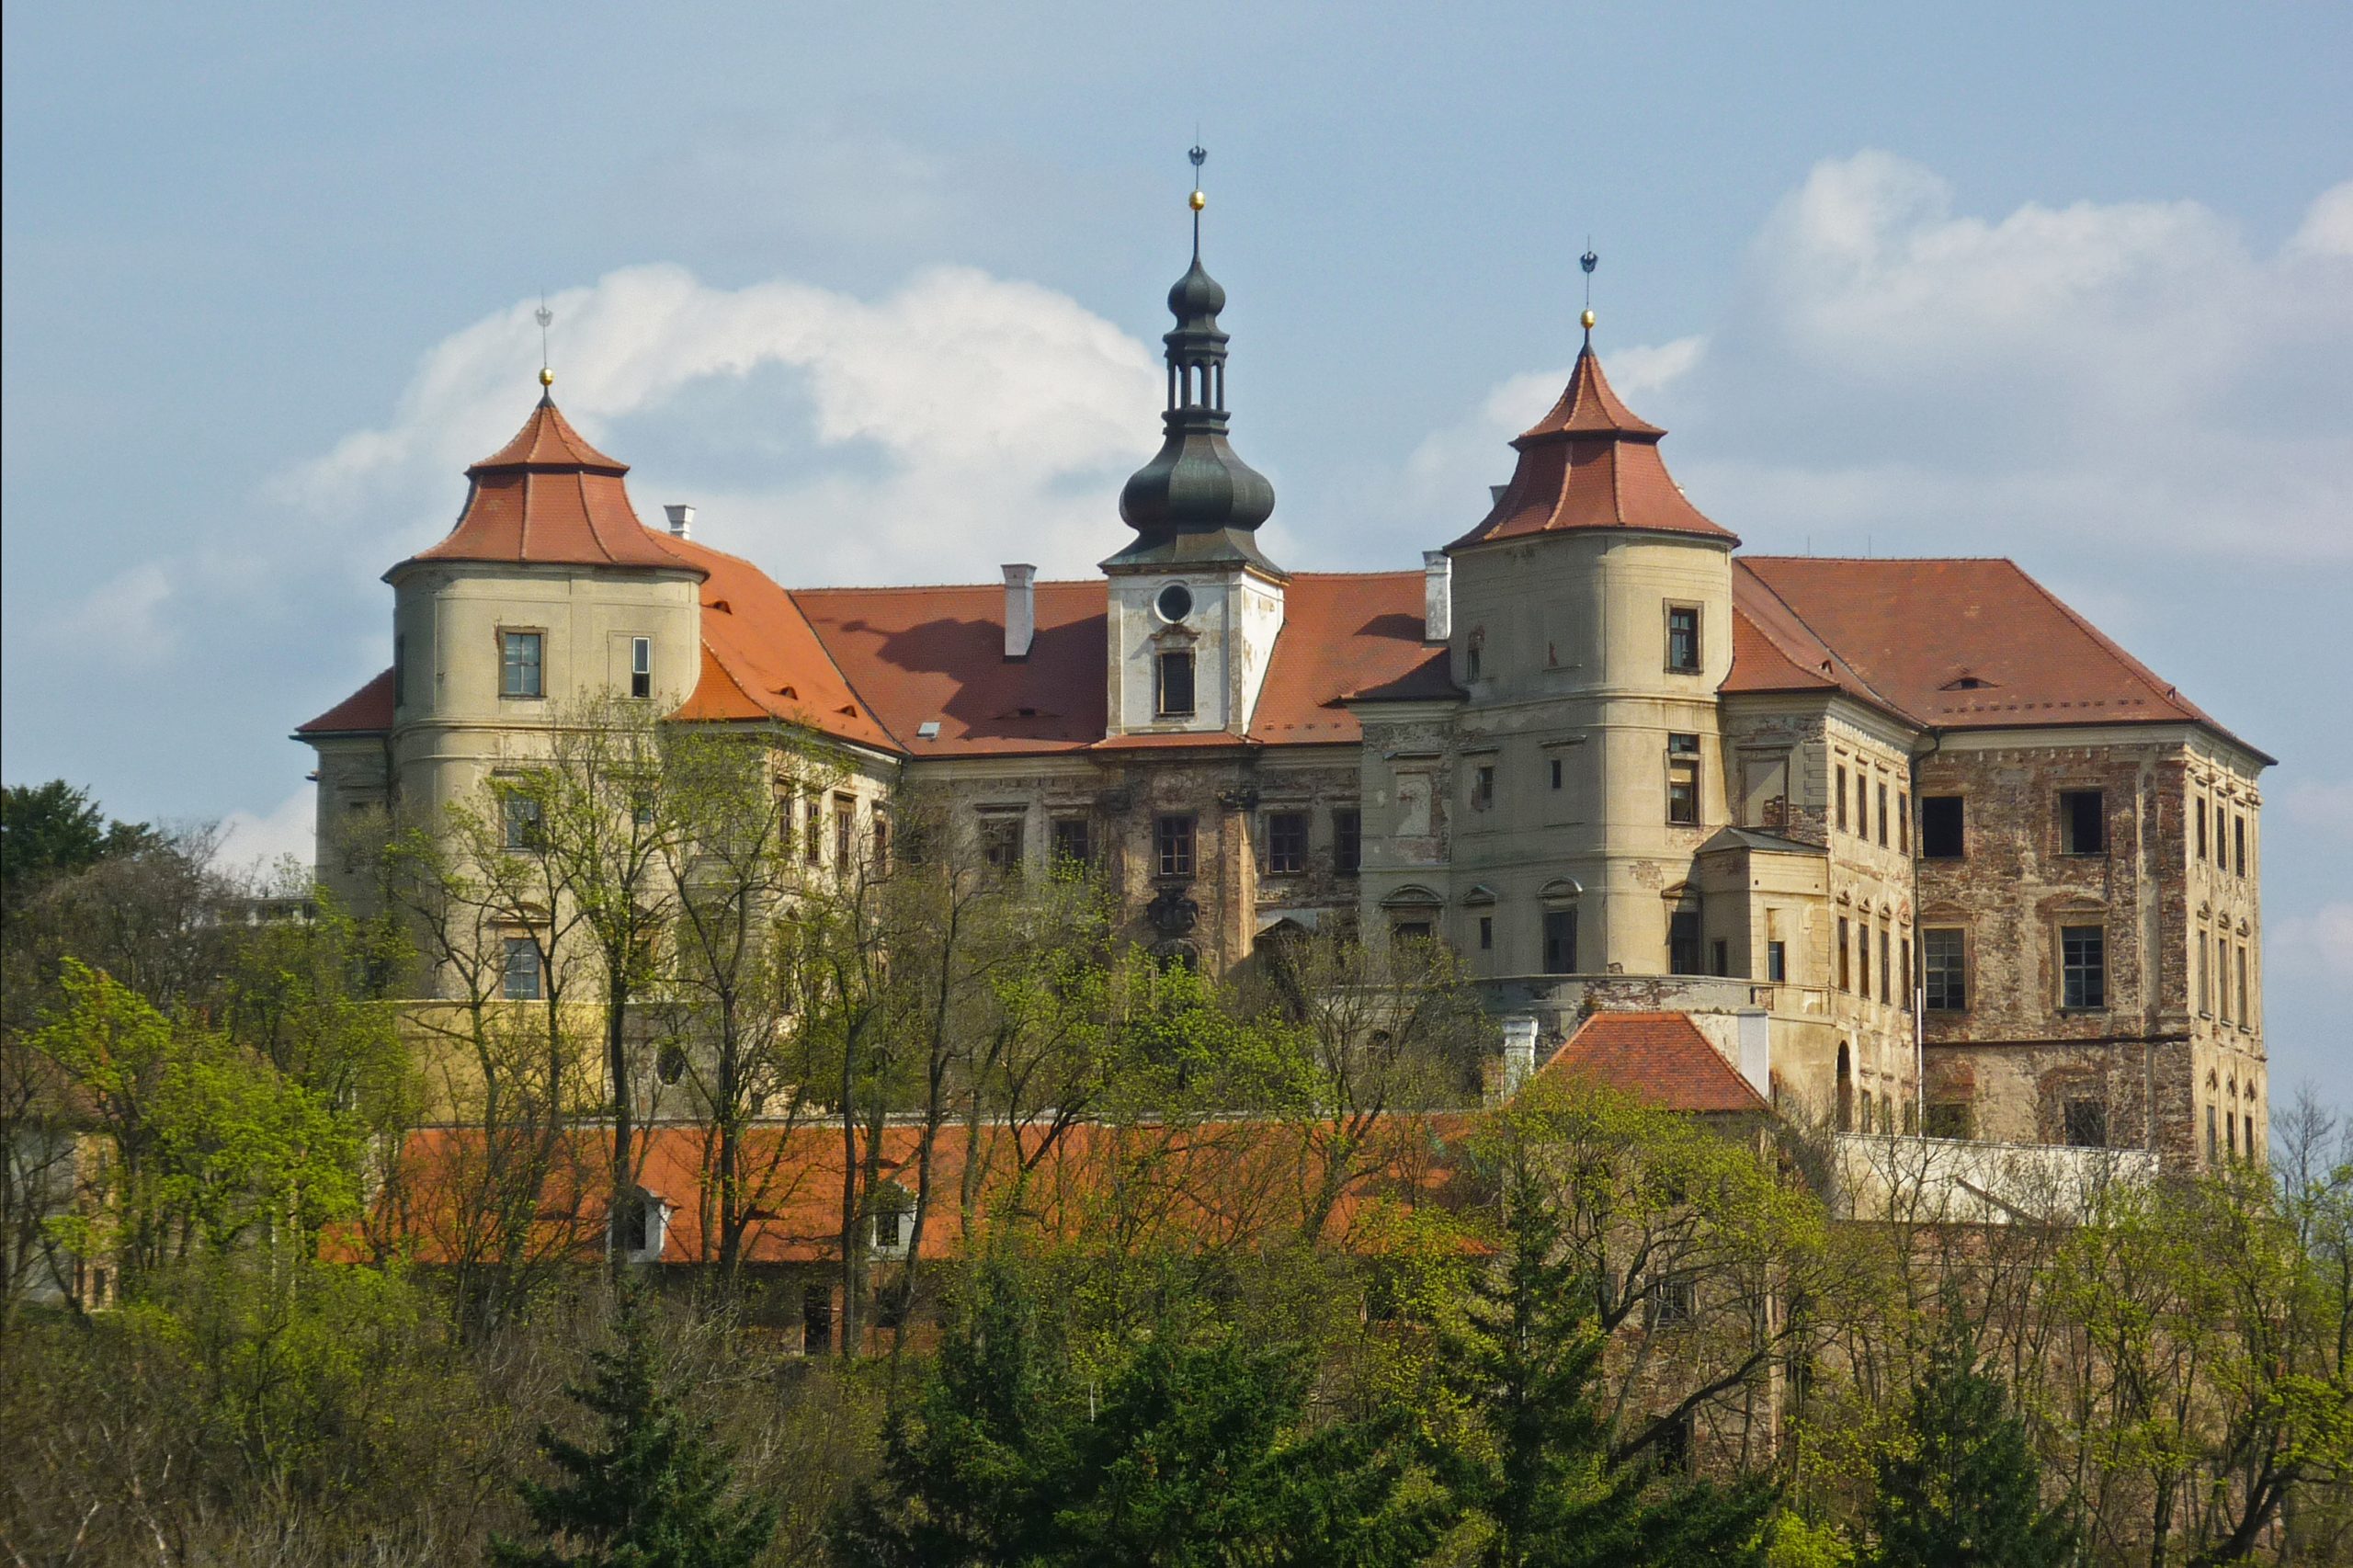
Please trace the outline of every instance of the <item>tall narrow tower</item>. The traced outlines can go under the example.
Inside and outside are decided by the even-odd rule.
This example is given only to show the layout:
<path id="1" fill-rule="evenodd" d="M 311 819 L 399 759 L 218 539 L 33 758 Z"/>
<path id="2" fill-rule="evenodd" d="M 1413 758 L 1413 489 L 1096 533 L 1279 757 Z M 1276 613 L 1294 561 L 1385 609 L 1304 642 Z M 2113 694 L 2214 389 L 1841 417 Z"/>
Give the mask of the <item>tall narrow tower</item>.
<path id="1" fill-rule="evenodd" d="M 1282 618 L 1285 574 L 1259 551 L 1254 533 L 1274 510 L 1272 484 L 1233 452 L 1224 392 L 1228 335 L 1218 324 L 1227 295 L 1201 265 L 1199 168 L 1207 154 L 1198 146 L 1190 153 L 1198 179 L 1190 197 L 1194 244 L 1190 267 L 1167 295 L 1176 327 L 1165 335 L 1167 393 L 1162 449 L 1124 485 L 1120 513 L 1138 538 L 1101 565 L 1109 577 L 1108 725 L 1110 733 L 1245 732 Z"/>

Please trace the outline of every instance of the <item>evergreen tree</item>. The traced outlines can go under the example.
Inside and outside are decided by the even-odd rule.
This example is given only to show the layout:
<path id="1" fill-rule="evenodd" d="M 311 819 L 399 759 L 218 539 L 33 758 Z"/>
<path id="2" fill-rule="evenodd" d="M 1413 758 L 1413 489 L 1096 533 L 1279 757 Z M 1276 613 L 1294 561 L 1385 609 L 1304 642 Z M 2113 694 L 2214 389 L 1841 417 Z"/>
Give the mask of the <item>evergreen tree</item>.
<path id="1" fill-rule="evenodd" d="M 1466 1330 L 1448 1335 L 1442 1347 L 1447 1381 L 1459 1402 L 1463 1427 L 1440 1445 L 1440 1472 L 1460 1509 L 1483 1517 L 1490 1528 L 1478 1561 L 1490 1568 L 1574 1568 L 1622 1563 L 1701 1565 L 1760 1563 L 1772 1494 L 1763 1486 L 1668 1482 L 1644 1462 L 1616 1461 L 1596 1388 L 1606 1342 L 1586 1306 L 1592 1291 L 1572 1264 L 1558 1257 L 1562 1224 L 1522 1165 L 1506 1175 L 1505 1244 L 1498 1271 L 1472 1282 Z"/>
<path id="2" fill-rule="evenodd" d="M 594 1377 L 589 1385 L 568 1387 L 569 1396 L 603 1419 L 603 1443 L 597 1449 L 583 1448 L 542 1426 L 538 1444 L 561 1474 L 553 1486 L 521 1479 L 518 1491 L 544 1543 L 533 1549 L 494 1536 L 492 1560 L 505 1568 L 745 1568 L 764 1551 L 776 1529 L 773 1510 L 754 1500 L 731 1499 L 731 1456 L 710 1437 L 708 1425 L 692 1422 L 657 1374 L 653 1309 L 637 1290 L 626 1290 L 616 1326 L 617 1345 L 593 1353 Z"/>
<path id="3" fill-rule="evenodd" d="M 1876 1561 L 1889 1568 L 2054 1568 L 2070 1558 L 2074 1531 L 2063 1513 L 2041 1506 L 2039 1461 L 1998 1379 L 1979 1368 L 1974 1346 L 1958 1327 L 1949 1329 L 1932 1350 L 1927 1377 L 1914 1393 L 1902 1449 L 1881 1459 L 1873 1517 L 1880 1547 Z"/>
<path id="4" fill-rule="evenodd" d="M 1401 1417 L 1320 1426 L 1308 1419 L 1307 1398 L 1313 1358 L 1295 1345 L 1246 1346 L 1228 1327 L 1201 1324 L 1192 1304 L 1177 1300 L 1094 1393 L 1075 1386 L 1029 1290 L 1012 1268 L 987 1266 L 974 1306 L 936 1357 L 915 1411 L 890 1430 L 881 1478 L 853 1497 L 833 1531 L 834 1556 L 846 1568 L 1019 1564 L 1402 1564 L 1418 1562 L 1437 1539 L 1438 1497 L 1410 1481 Z"/>

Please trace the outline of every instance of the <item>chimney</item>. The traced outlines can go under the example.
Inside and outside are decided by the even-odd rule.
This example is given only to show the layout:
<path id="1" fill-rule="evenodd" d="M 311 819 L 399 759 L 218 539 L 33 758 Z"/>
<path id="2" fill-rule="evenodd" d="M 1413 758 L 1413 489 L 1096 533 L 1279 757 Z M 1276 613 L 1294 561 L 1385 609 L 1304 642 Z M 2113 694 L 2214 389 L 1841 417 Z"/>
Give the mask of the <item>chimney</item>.
<path id="1" fill-rule="evenodd" d="M 1433 550 L 1424 551 L 1426 585 L 1425 641 L 1430 643 L 1445 642 L 1450 639 L 1451 610 L 1450 597 L 1451 562 L 1444 551 Z"/>
<path id="2" fill-rule="evenodd" d="M 689 540 L 696 508 L 690 504 L 665 504 L 665 510 L 667 516 L 670 535 L 680 540 Z"/>
<path id="3" fill-rule="evenodd" d="M 1005 658 L 1010 662 L 1027 659 L 1035 635 L 1035 582 L 1037 567 L 1027 563 L 1006 563 L 1002 567 L 1006 592 L 1005 619 Z"/>
<path id="4" fill-rule="evenodd" d="M 1502 1021 L 1504 1036 L 1503 1096 L 1507 1098 L 1514 1095 L 1534 1073 L 1539 1022 L 1532 1015 L 1506 1017 Z"/>
<path id="5" fill-rule="evenodd" d="M 1770 1070 L 1770 1020 L 1768 1013 L 1763 1008 L 1750 1007 L 1737 1010 L 1734 1015 L 1739 1052 L 1738 1070 L 1758 1094 L 1769 1100 L 1771 1096 Z"/>

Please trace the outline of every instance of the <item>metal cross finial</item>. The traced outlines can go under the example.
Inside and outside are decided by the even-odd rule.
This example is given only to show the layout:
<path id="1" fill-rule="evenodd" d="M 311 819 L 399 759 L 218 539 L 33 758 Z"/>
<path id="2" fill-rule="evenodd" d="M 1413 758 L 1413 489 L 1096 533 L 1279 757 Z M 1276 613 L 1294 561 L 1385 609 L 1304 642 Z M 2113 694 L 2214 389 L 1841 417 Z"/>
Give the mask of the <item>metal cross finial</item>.
<path id="1" fill-rule="evenodd" d="M 540 381 L 543 388 L 551 387 L 552 376 L 549 362 L 548 330 L 553 319 L 553 313 L 546 304 L 543 290 L 540 304 L 533 315 L 540 329 L 542 343 L 542 360 Z"/>
<path id="2" fill-rule="evenodd" d="M 1578 260 L 1585 276 L 1585 303 L 1580 322 L 1585 331 L 1586 345 L 1589 350 L 1592 331 L 1596 319 L 1591 304 L 1592 276 L 1597 266 L 1599 258 L 1593 249 L 1589 235 L 1587 247 Z"/>
<path id="3" fill-rule="evenodd" d="M 1188 203 L 1192 213 L 1194 258 L 1197 263 L 1199 258 L 1200 238 L 1200 215 L 1207 200 L 1200 187 L 1199 171 L 1208 155 L 1206 149 L 1197 141 L 1188 150 L 1188 156 L 1195 170 L 1194 187 L 1188 199 Z"/>

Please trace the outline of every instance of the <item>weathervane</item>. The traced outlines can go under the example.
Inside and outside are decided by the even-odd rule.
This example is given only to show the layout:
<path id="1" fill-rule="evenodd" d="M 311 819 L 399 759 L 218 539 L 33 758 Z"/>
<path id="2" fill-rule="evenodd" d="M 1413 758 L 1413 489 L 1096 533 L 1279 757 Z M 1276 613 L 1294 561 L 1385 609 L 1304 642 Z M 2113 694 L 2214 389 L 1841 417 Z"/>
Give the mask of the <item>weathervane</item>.
<path id="1" fill-rule="evenodd" d="M 1200 214 L 1206 204 L 1206 198 L 1200 187 L 1200 169 L 1208 155 L 1205 148 L 1197 142 L 1189 148 L 1188 155 L 1194 169 L 1194 187 L 1188 199 L 1188 203 L 1193 215 L 1193 244 L 1195 260 L 1199 261 L 1200 244 Z"/>
<path id="2" fill-rule="evenodd" d="M 540 302 L 534 314 L 541 333 L 542 346 L 542 364 L 540 375 L 540 381 L 543 388 L 551 387 L 553 377 L 549 359 L 548 344 L 548 330 L 553 319 L 553 312 L 548 308 L 542 290 Z"/>
<path id="3" fill-rule="evenodd" d="M 1589 235 L 1587 247 L 1578 260 L 1585 276 L 1585 306 L 1580 318 L 1585 333 L 1586 346 L 1589 350 L 1592 330 L 1597 320 L 1591 307 L 1592 276 L 1597 266 L 1599 258 L 1592 249 Z"/>

